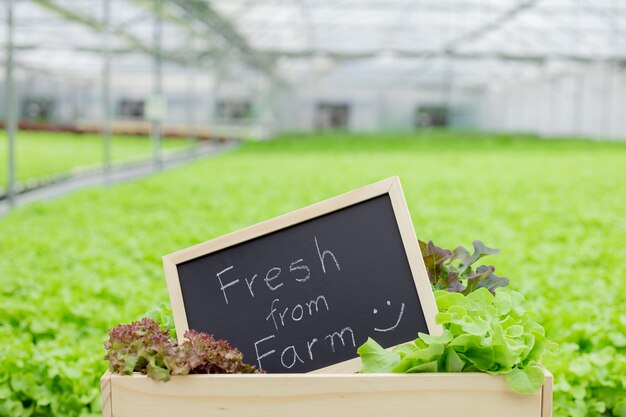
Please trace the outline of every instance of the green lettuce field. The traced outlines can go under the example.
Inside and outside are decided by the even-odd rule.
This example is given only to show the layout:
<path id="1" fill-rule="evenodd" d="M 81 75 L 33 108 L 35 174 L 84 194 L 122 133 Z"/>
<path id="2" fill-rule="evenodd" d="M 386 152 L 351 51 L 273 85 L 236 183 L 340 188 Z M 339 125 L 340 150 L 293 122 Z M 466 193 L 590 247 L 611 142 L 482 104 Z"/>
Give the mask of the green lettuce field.
<path id="1" fill-rule="evenodd" d="M 69 174 L 76 168 L 83 167 L 95 168 L 102 163 L 102 137 L 98 134 L 76 134 L 57 132 L 40 132 L 28 131 L 18 133 L 16 152 L 16 169 L 18 183 L 54 175 Z M 151 152 L 151 143 L 146 137 L 134 136 L 113 136 L 111 142 L 112 158 L 114 163 L 128 162 L 137 160 L 150 158 Z M 7 179 L 7 170 L 5 166 L 7 159 L 6 135 L 4 131 L 0 131 L 0 161 L 2 161 L 0 172 L 0 188 L 5 188 Z M 166 139 L 161 143 L 165 150 L 175 149 L 183 146 L 188 142 L 180 139 Z"/>
<path id="2" fill-rule="evenodd" d="M 286 136 L 270 142 L 245 143 L 240 149 L 141 180 L 106 188 L 88 189 L 66 197 L 21 208 L 0 219 L 0 416 L 63 416 L 96 415 L 100 412 L 99 378 L 105 370 L 103 342 L 109 327 L 136 319 L 152 307 L 169 301 L 160 256 L 393 175 L 399 174 L 418 237 L 446 247 L 469 246 L 475 238 L 502 251 L 493 261 L 499 275 L 509 276 L 512 288 L 524 294 L 552 340 L 560 344 L 560 352 L 545 362 L 555 377 L 554 416 L 626 416 L 626 143 L 565 140 L 544 141 L 537 138 L 433 131 L 410 135 L 350 135 Z"/>

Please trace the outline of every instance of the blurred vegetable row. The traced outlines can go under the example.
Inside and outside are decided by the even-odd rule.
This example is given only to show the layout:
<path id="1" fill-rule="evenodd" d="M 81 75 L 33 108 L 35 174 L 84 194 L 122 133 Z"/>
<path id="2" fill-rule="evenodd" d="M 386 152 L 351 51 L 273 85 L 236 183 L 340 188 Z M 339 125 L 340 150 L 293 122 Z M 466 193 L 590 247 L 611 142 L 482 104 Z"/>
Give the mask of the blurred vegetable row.
<path id="1" fill-rule="evenodd" d="M 626 312 L 626 262 L 625 170 L 626 148 L 625 144 L 568 140 L 549 142 L 535 138 L 432 131 L 418 134 L 363 136 L 337 134 L 314 137 L 287 136 L 272 142 L 245 144 L 240 150 L 127 184 L 87 190 L 62 198 L 21 208 L 0 219 L 0 416 L 71 416 L 100 414 L 99 379 L 106 368 L 103 343 L 111 326 L 136 320 L 152 307 L 168 301 L 160 256 L 395 174 L 400 176 L 418 236 L 448 247 L 461 242 L 467 246 L 476 235 L 499 246 L 502 254 L 493 258 L 493 266 L 511 279 L 510 288 L 526 296 L 527 308 L 546 329 L 546 336 L 560 345 L 560 352 L 543 362 L 555 376 L 554 416 L 626 416 Z"/>

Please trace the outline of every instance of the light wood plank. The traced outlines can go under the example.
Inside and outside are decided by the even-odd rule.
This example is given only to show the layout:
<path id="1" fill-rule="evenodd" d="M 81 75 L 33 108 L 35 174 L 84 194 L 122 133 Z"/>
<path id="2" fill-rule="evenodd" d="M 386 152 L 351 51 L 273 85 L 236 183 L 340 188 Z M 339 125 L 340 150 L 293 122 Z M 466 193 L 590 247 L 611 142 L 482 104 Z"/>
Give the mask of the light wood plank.
<path id="1" fill-rule="evenodd" d="M 235 417 L 251 416 L 262 417 L 336 417 L 350 415 L 365 417 L 395 416 L 406 417 L 418 415 L 443 417 L 474 416 L 540 417 L 542 412 L 542 391 L 529 395 L 515 394 L 508 389 L 504 377 L 473 373 L 459 374 L 286 374 L 256 375 L 193 375 L 173 378 L 168 383 L 158 383 L 144 376 L 111 376 L 112 402 L 112 417 L 127 417 L 184 415 L 188 417 L 212 416 Z"/>
<path id="2" fill-rule="evenodd" d="M 172 311 L 178 341 L 182 342 L 184 334 L 189 330 L 188 322 L 184 304 L 180 282 L 178 274 L 177 265 L 172 261 L 170 257 L 166 256 L 163 259 L 163 263 L 168 291 L 170 298 L 170 304 Z"/>
<path id="3" fill-rule="evenodd" d="M 542 410 L 541 417 L 552 417 L 553 387 L 553 375 L 549 371 L 544 368 L 545 377 L 544 384 L 542 388 Z"/>
<path id="4" fill-rule="evenodd" d="M 100 383 L 101 391 L 101 395 L 102 417 L 112 417 L 112 413 L 111 380 L 111 373 L 107 370 L 101 378 Z"/>

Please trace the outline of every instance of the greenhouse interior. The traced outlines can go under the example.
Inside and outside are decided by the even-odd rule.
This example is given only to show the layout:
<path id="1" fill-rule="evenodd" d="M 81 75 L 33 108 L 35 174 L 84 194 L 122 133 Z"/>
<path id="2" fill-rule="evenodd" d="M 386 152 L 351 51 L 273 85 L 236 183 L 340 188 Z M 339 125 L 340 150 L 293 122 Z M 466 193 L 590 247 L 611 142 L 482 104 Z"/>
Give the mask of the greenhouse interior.
<path id="1" fill-rule="evenodd" d="M 16 109 L 19 120 L 99 130 L 108 122 L 114 130 L 131 123 L 141 130 L 151 104 L 166 103 L 163 126 L 183 132 L 217 132 L 230 126 L 247 126 L 246 135 L 268 137 L 283 131 L 311 131 L 334 128 L 360 132 L 407 131 L 430 126 L 509 132 L 533 132 L 545 137 L 577 136 L 601 139 L 626 137 L 626 121 L 622 115 L 626 93 L 624 66 L 626 46 L 624 6 L 619 0 L 469 1 L 352 0 L 342 1 L 151 0 L 141 1 L 111 0 L 13 0 L 13 23 L 1 30 L 4 64 L 12 54 Z M 110 109 L 110 122 L 103 117 L 106 106 Z M 6 119 L 6 101 L 1 112 Z"/>
<path id="2" fill-rule="evenodd" d="M 155 388 L 153 411 L 143 411 L 129 396 L 115 367 L 125 363 L 122 373 L 147 372 L 148 377 L 197 373 L 189 362 L 177 367 L 161 357 L 118 358 L 119 327 L 128 322 L 146 332 L 138 320 L 145 316 L 178 337 L 168 352 L 191 344 L 209 342 L 181 335 L 188 327 L 185 307 L 176 308 L 175 291 L 164 255 L 270 227 L 271 236 L 288 236 L 273 224 L 332 205 L 344 196 L 369 195 L 386 180 L 402 196 L 390 195 L 394 210 L 407 210 L 407 220 L 397 220 L 412 275 L 423 270 L 428 294 L 416 283 L 421 306 L 432 302 L 434 314 L 423 319 L 443 326 L 443 337 L 429 328 L 415 329 L 410 353 L 392 337 L 394 326 L 371 335 L 353 334 L 344 358 L 362 358 L 361 379 L 369 372 L 486 372 L 502 378 L 515 393 L 478 394 L 456 388 L 445 395 L 467 402 L 464 410 L 442 400 L 440 415 L 503 415 L 537 417 L 626 417 L 626 241 L 626 2 L 622 0 L 0 0 L 0 388 L 0 417 L 163 415 L 175 405 L 166 388 Z M 264 345 L 267 353 L 234 344 L 244 355 L 239 369 L 272 372 L 273 359 L 288 373 L 285 356 L 291 353 L 294 369 L 318 370 L 341 360 L 315 363 L 311 344 L 303 348 Z M 285 303 L 295 274 L 306 270 L 314 282 L 316 271 L 285 244 L 280 268 L 258 254 L 259 291 L 285 289 Z M 347 413 L 337 398 L 338 383 L 330 378 L 317 404 L 286 398 L 283 412 L 258 401 L 254 385 L 240 400 L 262 415 L 294 415 L 300 406 L 313 416 L 317 407 L 330 417 Z M 317 233 L 312 247 L 325 276 L 335 266 L 343 273 L 342 245 L 330 248 Z M 362 416 L 381 415 L 394 398 L 381 394 L 380 401 L 360 404 Z M 272 303 L 261 307 L 259 327 L 287 319 Z M 228 403 L 205 404 L 217 415 L 242 416 L 247 409 Z M 294 298 L 288 319 L 297 322 L 297 305 L 307 320 L 314 320 L 312 306 Z M 417 257 L 406 247 L 405 225 L 420 240 Z M 218 272 L 217 302 L 238 287 L 221 279 Z M 347 348 L 343 332 L 328 334 L 333 352 Z M 254 298 L 254 277 L 238 279 Z M 433 402 L 427 391 L 413 394 L 416 402 Z M 399 405 L 390 407 L 403 417 L 411 410 Z M 266 231 L 249 240 L 261 246 Z M 371 311 L 383 315 L 384 300 Z M 252 262 L 246 250 L 237 261 Z M 179 411 L 193 416 L 193 405 Z M 403 325 L 404 303 L 396 326 Z M 450 310 L 467 314 L 457 320 Z"/>

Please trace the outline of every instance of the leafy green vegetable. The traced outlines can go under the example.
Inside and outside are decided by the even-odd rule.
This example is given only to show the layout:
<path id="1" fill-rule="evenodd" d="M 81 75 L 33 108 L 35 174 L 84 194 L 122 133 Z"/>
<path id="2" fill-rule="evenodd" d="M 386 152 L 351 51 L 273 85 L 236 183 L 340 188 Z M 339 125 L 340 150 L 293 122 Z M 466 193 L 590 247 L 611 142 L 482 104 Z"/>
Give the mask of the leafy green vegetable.
<path id="1" fill-rule="evenodd" d="M 162 303 L 158 306 L 154 307 L 141 316 L 151 319 L 160 324 L 161 329 L 168 330 L 171 338 L 176 339 L 177 337 L 176 333 L 174 320 L 170 304 Z"/>
<path id="2" fill-rule="evenodd" d="M 240 373 L 259 373 L 260 371 L 254 366 L 243 362 L 243 354 L 223 340 L 216 340 L 210 335 L 192 330 L 185 332 L 185 339 L 179 348 L 182 360 L 189 364 L 190 373 L 195 374 L 204 374 L 225 373 L 229 374 Z"/>
<path id="3" fill-rule="evenodd" d="M 471 266 L 480 259 L 486 256 L 500 253 L 498 249 L 490 248 L 477 239 L 473 243 L 474 251 L 471 255 L 466 248 L 459 246 L 453 250 L 446 249 L 436 246 L 432 241 L 426 242 L 419 240 L 419 245 L 431 283 L 434 289 L 445 289 L 450 292 L 459 292 L 467 295 L 478 288 L 486 288 L 494 294 L 497 288 L 507 286 L 509 282 L 508 278 L 495 275 L 495 267 L 482 265 L 473 270 Z"/>
<path id="4" fill-rule="evenodd" d="M 626 145 L 623 141 L 545 140 L 530 136 L 423 130 L 411 133 L 286 135 L 273 141 L 246 142 L 238 150 L 124 184 L 86 189 L 57 199 L 18 208 L 0 220 L 0 416 L 100 416 L 99 379 L 106 368 L 102 343 L 108 329 L 116 324 L 134 321 L 153 306 L 168 301 L 160 256 L 390 176 L 399 174 L 412 218 L 422 237 L 431 237 L 441 246 L 452 249 L 455 242 L 470 242 L 479 233 L 486 242 L 500 242 L 507 256 L 491 256 L 480 260 L 518 278 L 509 285 L 524 294 L 550 339 L 559 343 L 559 354 L 544 358 L 545 367 L 554 374 L 554 417 L 603 417 L 619 415 L 626 389 L 626 317 L 623 307 L 626 303 L 626 223 L 624 194 Z M 76 140 L 59 150 L 48 133 L 29 141 L 22 132 L 23 146 L 18 146 L 18 175 L 35 176 L 34 167 L 48 170 L 58 158 L 85 161 L 74 153 L 80 147 Z M 119 143 L 120 157 L 129 155 L 124 143 Z M 6 142 L 0 131 L 0 155 Z M 474 176 L 479 166 L 484 175 Z M 0 161 L 0 178 L 5 171 Z"/>
<path id="5" fill-rule="evenodd" d="M 507 382 L 512 390 L 521 393 L 529 394 L 534 392 L 544 383 L 544 370 L 539 366 L 534 364 L 523 368 L 514 368 L 507 376 Z"/>
<path id="6" fill-rule="evenodd" d="M 358 349 L 358 354 L 363 358 L 367 358 L 362 361 L 363 366 L 361 370 L 362 373 L 368 373 L 385 372 L 383 370 L 390 370 L 400 361 L 404 354 L 401 350 L 393 351 L 388 351 L 381 347 L 375 340 L 368 338 L 367 342 Z"/>
<path id="7" fill-rule="evenodd" d="M 439 290 L 434 291 L 439 312 L 435 320 L 444 326 L 444 334 L 436 336 L 420 333 L 417 340 L 396 347 L 390 351 L 385 350 L 371 338 L 356 351 L 361 356 L 363 373 L 380 372 L 408 373 L 421 372 L 485 372 L 493 374 L 506 374 L 509 387 L 514 391 L 522 393 L 533 393 L 543 384 L 544 373 L 539 365 L 545 353 L 555 353 L 556 344 L 546 339 L 544 330 L 524 308 L 522 295 L 512 290 L 499 289 L 494 296 L 488 289 L 483 287 L 467 295 Z"/>
<path id="8" fill-rule="evenodd" d="M 139 321 L 126 325 L 118 325 L 109 331 L 109 340 L 104 344 L 107 351 L 105 359 L 109 361 L 109 370 L 124 375 L 129 375 L 135 372 L 145 373 L 151 378 L 158 381 L 168 381 L 171 375 L 184 375 L 198 373 L 258 373 L 257 369 L 253 366 L 243 362 L 243 354 L 223 340 L 216 340 L 210 335 L 192 330 L 186 332 L 184 341 L 179 345 L 169 335 L 169 329 L 163 330 L 157 322 L 148 318 L 144 318 Z"/>

